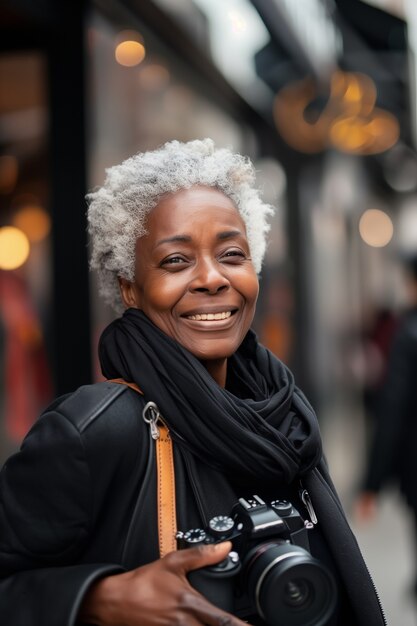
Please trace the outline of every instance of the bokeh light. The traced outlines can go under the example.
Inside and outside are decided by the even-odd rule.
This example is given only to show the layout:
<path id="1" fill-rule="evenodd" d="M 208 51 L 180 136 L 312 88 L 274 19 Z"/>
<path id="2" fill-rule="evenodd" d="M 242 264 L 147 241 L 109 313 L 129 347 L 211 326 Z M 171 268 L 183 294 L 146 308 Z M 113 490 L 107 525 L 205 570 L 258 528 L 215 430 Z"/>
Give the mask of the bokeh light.
<path id="1" fill-rule="evenodd" d="M 360 235 L 364 242 L 372 247 L 384 247 L 390 242 L 393 237 L 394 229 L 392 221 L 388 214 L 381 210 L 377 209 L 367 209 L 362 215 L 359 222 L 359 229 Z"/>
<path id="2" fill-rule="evenodd" d="M 365 117 L 359 116 L 346 117 L 342 116 L 334 121 L 330 129 L 330 138 L 333 145 L 340 150 L 352 154 L 377 154 L 385 151 L 392 147 L 398 141 L 399 135 L 399 124 L 395 116 L 388 112 L 375 108 L 370 115 Z"/>
<path id="3" fill-rule="evenodd" d="M 142 68 L 139 74 L 139 80 L 141 87 L 149 91 L 160 91 L 169 83 L 170 75 L 168 69 L 160 63 L 153 63 L 142 67 Z"/>
<path id="4" fill-rule="evenodd" d="M 228 17 L 230 21 L 233 33 L 243 33 L 247 28 L 247 24 L 244 18 L 238 11 L 234 10 L 228 10 Z"/>
<path id="5" fill-rule="evenodd" d="M 144 60 L 146 52 L 142 37 L 137 31 L 124 31 L 118 34 L 115 52 L 115 58 L 119 64 L 128 67 L 132 67 L 140 64 Z"/>
<path id="6" fill-rule="evenodd" d="M 29 240 L 23 231 L 13 226 L 7 226 L 0 228 L 0 269 L 7 270 L 13 270 L 22 266 L 26 261 L 29 255 L 30 249 Z"/>
<path id="7" fill-rule="evenodd" d="M 317 153 L 331 146 L 350 154 L 367 155 L 382 153 L 394 146 L 399 139 L 400 127 L 397 118 L 391 113 L 375 106 L 377 92 L 375 84 L 370 77 L 360 73 L 346 73 L 339 70 L 332 75 L 329 93 L 322 93 L 314 81 L 308 78 L 284 86 L 275 96 L 273 112 L 275 123 L 283 139 L 292 147 L 304 153 Z M 311 118 L 311 110 L 316 114 Z"/>
<path id="8" fill-rule="evenodd" d="M 27 236 L 30 241 L 35 242 L 41 241 L 49 235 L 51 228 L 51 220 L 47 212 L 41 206 L 31 205 L 20 208 L 13 218 L 13 225 L 23 231 Z"/>
<path id="9" fill-rule="evenodd" d="M 360 115 L 365 116 L 370 114 L 373 110 L 375 106 L 377 95 L 376 85 L 370 77 L 361 73 L 343 72 L 338 70 L 333 73 L 331 80 L 331 94 L 333 101 L 337 101 L 346 116 Z"/>

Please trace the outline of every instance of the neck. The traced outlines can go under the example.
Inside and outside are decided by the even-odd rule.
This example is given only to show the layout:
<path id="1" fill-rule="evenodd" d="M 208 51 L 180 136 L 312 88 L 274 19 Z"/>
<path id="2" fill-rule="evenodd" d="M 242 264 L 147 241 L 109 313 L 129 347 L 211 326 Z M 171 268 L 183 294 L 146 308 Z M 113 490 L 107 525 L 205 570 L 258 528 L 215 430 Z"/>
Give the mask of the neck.
<path id="1" fill-rule="evenodd" d="M 227 359 L 226 358 L 222 359 L 205 361 L 202 361 L 202 363 L 212 377 L 217 383 L 220 387 L 224 388 L 226 384 L 227 366 Z"/>

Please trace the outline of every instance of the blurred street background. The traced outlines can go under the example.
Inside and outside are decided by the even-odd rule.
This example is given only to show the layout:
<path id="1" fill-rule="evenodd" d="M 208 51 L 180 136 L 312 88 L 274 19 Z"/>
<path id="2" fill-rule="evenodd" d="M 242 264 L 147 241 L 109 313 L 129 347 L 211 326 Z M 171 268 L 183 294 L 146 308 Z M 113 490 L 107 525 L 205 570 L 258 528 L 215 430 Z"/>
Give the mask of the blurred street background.
<path id="1" fill-rule="evenodd" d="M 369 524 L 360 524 L 353 515 L 353 504 L 357 485 L 361 479 L 363 461 L 365 457 L 363 423 L 360 412 L 344 414 L 342 409 L 326 416 L 326 426 L 323 431 L 324 445 L 333 479 L 337 485 L 339 493 L 382 602 L 389 626 L 417 626 L 417 604 L 411 590 L 415 574 L 415 542 L 411 516 L 396 490 L 389 490 L 382 495 L 376 520 Z"/>
<path id="2" fill-rule="evenodd" d="M 96 355 L 97 338 L 114 315 L 99 300 L 94 276 L 89 275 L 85 193 L 104 181 L 105 169 L 137 152 L 157 147 L 166 141 L 211 137 L 216 143 L 252 157 L 265 200 L 277 207 L 271 230 L 271 241 L 261 279 L 261 292 L 255 326 L 262 341 L 291 367 L 318 414 L 330 468 L 378 588 L 391 626 L 417 626 L 417 610 L 411 595 L 416 557 L 411 517 L 394 486 L 382 495 L 377 520 L 367 525 L 355 518 L 354 503 L 361 484 L 373 430 L 372 399 L 383 382 L 387 355 L 397 319 L 407 300 L 400 261 L 417 250 L 417 115 L 416 99 L 417 3 L 411 0 L 154 0 L 3 0 L 0 7 L 0 462 L 17 449 L 27 430 L 52 398 L 100 378 Z"/>

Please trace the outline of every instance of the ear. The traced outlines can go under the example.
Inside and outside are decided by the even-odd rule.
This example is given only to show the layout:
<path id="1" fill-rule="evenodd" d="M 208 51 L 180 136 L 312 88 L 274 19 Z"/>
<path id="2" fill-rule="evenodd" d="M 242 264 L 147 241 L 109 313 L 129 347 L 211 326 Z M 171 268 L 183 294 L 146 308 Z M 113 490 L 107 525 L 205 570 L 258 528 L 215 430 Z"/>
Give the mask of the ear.
<path id="1" fill-rule="evenodd" d="M 122 277 L 118 277 L 120 291 L 123 304 L 126 308 L 139 308 L 139 299 L 137 291 L 135 284 Z"/>

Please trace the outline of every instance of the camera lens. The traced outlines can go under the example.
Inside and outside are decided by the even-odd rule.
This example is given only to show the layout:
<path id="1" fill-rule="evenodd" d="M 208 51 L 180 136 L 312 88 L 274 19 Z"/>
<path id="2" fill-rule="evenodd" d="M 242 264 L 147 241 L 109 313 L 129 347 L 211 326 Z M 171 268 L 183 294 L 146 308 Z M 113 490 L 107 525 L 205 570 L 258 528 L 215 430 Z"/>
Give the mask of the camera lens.
<path id="1" fill-rule="evenodd" d="M 284 593 L 283 597 L 284 601 L 288 606 L 295 607 L 299 607 L 305 605 L 311 601 L 312 597 L 312 590 L 311 586 L 307 580 L 303 579 L 295 579 L 287 582 L 284 588 Z"/>
<path id="2" fill-rule="evenodd" d="M 243 564 L 246 590 L 255 610 L 269 626 L 324 626 L 334 611 L 337 593 L 333 577 L 326 568 L 307 551 L 296 545 L 280 541 L 260 544 L 248 553 Z"/>

